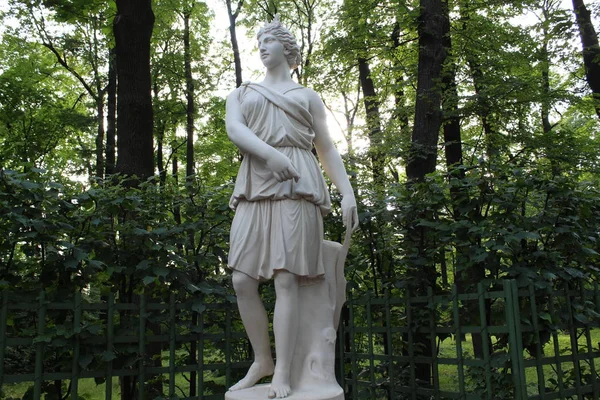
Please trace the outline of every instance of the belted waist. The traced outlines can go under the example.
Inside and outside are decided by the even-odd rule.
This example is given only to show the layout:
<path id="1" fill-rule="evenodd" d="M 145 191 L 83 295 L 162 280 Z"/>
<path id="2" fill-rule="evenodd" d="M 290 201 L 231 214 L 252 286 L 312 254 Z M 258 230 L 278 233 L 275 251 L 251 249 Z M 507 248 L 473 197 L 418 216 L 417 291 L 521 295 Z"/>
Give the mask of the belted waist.
<path id="1" fill-rule="evenodd" d="M 313 149 L 311 148 L 305 148 L 298 146 L 286 145 L 280 146 L 282 145 L 271 146 L 277 149 L 280 148 L 296 148 L 301 150 L 310 151 Z"/>

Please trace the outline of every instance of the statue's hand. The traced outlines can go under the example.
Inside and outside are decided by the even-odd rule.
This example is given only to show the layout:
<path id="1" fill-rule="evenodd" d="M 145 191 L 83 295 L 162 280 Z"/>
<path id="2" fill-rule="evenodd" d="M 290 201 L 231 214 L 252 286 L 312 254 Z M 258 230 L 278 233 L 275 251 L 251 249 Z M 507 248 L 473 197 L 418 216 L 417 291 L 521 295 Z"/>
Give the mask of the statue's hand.
<path id="1" fill-rule="evenodd" d="M 356 201 L 354 195 L 353 194 L 349 195 L 343 196 L 341 203 L 343 218 L 343 222 L 345 227 L 349 228 L 354 231 L 358 228 L 359 224 Z"/>
<path id="2" fill-rule="evenodd" d="M 290 159 L 286 156 L 278 151 L 274 151 L 272 155 L 266 160 L 267 167 L 271 170 L 275 178 L 278 182 L 282 182 L 290 179 L 294 179 L 297 183 L 300 177 L 298 173 Z"/>

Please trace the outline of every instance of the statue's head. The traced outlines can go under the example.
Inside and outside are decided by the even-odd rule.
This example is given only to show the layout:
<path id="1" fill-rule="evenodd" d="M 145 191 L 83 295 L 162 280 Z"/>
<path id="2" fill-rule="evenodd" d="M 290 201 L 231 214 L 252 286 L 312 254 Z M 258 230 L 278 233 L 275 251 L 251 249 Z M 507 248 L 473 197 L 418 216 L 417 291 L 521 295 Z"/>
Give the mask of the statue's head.
<path id="1" fill-rule="evenodd" d="M 301 53 L 300 48 L 291 32 L 281 24 L 278 13 L 276 14 L 271 22 L 264 25 L 259 31 L 257 35 L 257 41 L 264 34 L 268 33 L 276 37 L 283 46 L 285 55 L 290 69 L 296 69 L 301 62 Z"/>

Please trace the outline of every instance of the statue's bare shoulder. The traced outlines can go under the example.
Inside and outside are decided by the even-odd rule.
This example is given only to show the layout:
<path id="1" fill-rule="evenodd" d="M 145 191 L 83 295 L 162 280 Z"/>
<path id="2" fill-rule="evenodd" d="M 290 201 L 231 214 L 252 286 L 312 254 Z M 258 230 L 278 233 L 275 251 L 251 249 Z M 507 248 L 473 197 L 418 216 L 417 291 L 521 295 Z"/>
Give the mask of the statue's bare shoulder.
<path id="1" fill-rule="evenodd" d="M 317 92 L 310 88 L 305 87 L 303 90 L 305 98 L 308 100 L 309 106 L 309 110 L 313 117 L 325 117 L 325 107 L 323 101 L 321 97 Z"/>
<path id="2" fill-rule="evenodd" d="M 233 100 L 234 100 L 239 103 L 240 97 L 246 89 L 246 87 L 247 83 L 245 83 L 230 92 L 226 99 L 228 103 L 229 102 Z"/>

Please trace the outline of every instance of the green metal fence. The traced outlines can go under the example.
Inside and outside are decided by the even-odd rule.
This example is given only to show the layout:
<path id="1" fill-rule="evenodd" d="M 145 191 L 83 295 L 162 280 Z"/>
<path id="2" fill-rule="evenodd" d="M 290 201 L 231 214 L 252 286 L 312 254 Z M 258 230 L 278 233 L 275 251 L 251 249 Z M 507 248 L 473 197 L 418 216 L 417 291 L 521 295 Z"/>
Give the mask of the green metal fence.
<path id="1" fill-rule="evenodd" d="M 348 399 L 536 399 L 599 398 L 600 338 L 598 315 L 600 295 L 597 287 L 556 291 L 536 289 L 532 286 L 519 289 L 515 281 L 505 281 L 494 290 L 486 290 L 480 284 L 476 293 L 458 294 L 455 287 L 451 293 L 414 296 L 407 292 L 389 293 L 379 296 L 350 294 L 340 329 L 337 373 Z M 82 385 L 92 379 L 98 384 L 94 398 L 120 399 L 118 379 L 131 378 L 137 382 L 138 399 L 150 398 L 148 387 L 159 385 L 166 398 L 193 399 L 222 399 L 226 388 L 241 377 L 250 364 L 250 348 L 239 321 L 235 303 L 226 301 L 210 302 L 199 299 L 180 299 L 172 292 L 167 302 L 157 302 L 141 294 L 134 302 L 121 302 L 111 294 L 102 300 L 93 302 L 77 292 L 69 302 L 51 302 L 47 293 L 40 293 L 36 303 L 22 302 L 14 293 L 2 292 L 0 314 L 0 393 L 13 393 L 14 398 L 53 398 L 63 383 L 62 398 L 84 398 Z M 472 350 L 475 342 L 479 343 L 479 356 Z"/>
<path id="2" fill-rule="evenodd" d="M 160 381 L 166 398 L 193 399 L 222 399 L 226 388 L 232 384 L 232 371 L 247 369 L 250 364 L 234 354 L 233 347 L 247 347 L 244 332 L 232 331 L 232 316 L 237 306 L 229 302 L 203 304 L 197 308 L 197 299 L 180 303 L 172 292 L 167 303 L 148 302 L 146 296 L 140 295 L 135 303 L 118 303 L 111 292 L 103 302 L 91 303 L 83 301 L 80 293 L 76 293 L 71 303 L 48 302 L 45 293 L 40 292 L 38 304 L 11 302 L 12 293 L 3 292 L 0 319 L 0 389 L 19 383 L 31 384 L 30 391 L 34 399 L 43 398 L 45 382 L 69 381 L 70 399 L 79 399 L 78 383 L 82 380 L 92 378 L 98 381 L 106 399 L 120 398 L 120 393 L 113 393 L 113 384 L 104 384 L 117 378 L 135 377 L 138 383 L 137 399 L 144 400 L 148 378 Z M 30 370 L 13 374 L 6 367 L 6 354 L 9 347 L 27 354 L 32 348 L 34 355 Z M 10 335 L 9 322 L 17 313 L 35 314 L 32 325 L 35 331 L 29 336 L 14 337 Z M 71 329 L 65 329 L 64 324 L 59 327 L 47 316 L 50 311 L 68 315 L 67 322 L 71 324 Z M 156 366 L 147 348 L 154 343 L 160 344 L 161 366 Z M 68 349 L 59 365 L 53 364 L 53 351 L 57 348 Z M 160 320 L 160 330 L 152 332 L 147 325 L 154 320 Z M 206 381 L 215 374 L 220 382 Z M 178 382 L 183 379 L 184 388 Z M 130 328 L 137 323 L 137 329 Z"/>
<path id="3" fill-rule="evenodd" d="M 600 335 L 598 315 L 600 300 L 597 286 L 590 290 L 537 290 L 532 286 L 519 289 L 516 282 L 507 280 L 496 290 L 487 290 L 480 284 L 476 293 L 458 294 L 455 286 L 450 294 L 436 295 L 430 289 L 427 296 L 392 296 L 388 293 L 378 298 L 369 295 L 349 299 L 346 323 L 342 324 L 340 347 L 344 357 L 338 375 L 343 376 L 346 391 L 351 399 L 598 399 L 600 391 L 598 372 L 600 365 Z M 472 345 L 474 336 L 480 337 L 481 357 L 474 356 Z M 415 371 L 424 366 L 430 379 L 420 380 Z M 478 315 L 463 315 L 463 309 L 478 310 Z M 427 341 L 430 347 L 422 348 Z"/>

